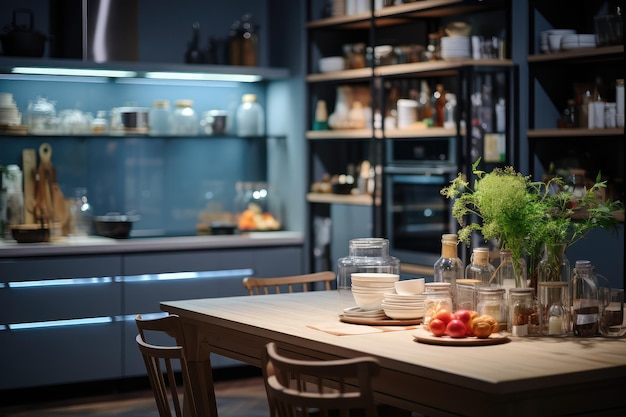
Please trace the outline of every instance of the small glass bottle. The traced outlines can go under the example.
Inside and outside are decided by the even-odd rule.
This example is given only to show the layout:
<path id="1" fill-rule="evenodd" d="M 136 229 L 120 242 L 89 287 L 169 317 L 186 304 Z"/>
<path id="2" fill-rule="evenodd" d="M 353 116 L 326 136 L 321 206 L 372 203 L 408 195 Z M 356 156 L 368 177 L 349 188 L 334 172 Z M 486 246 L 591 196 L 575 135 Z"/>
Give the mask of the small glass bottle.
<path id="1" fill-rule="evenodd" d="M 500 250 L 500 263 L 496 271 L 496 276 L 495 281 L 496 285 L 506 288 L 523 288 L 527 287 L 527 269 L 525 260 L 521 258 L 516 260 L 513 259 L 511 250 Z"/>
<path id="2" fill-rule="evenodd" d="M 175 109 L 172 116 L 172 134 L 179 136 L 194 136 L 198 134 L 199 130 L 199 121 L 198 116 L 193 107 L 193 100 L 184 99 L 175 101 Z"/>
<path id="3" fill-rule="evenodd" d="M 599 294 L 598 289 L 599 285 L 595 275 L 593 266 L 589 260 L 576 260 L 572 281 L 573 295 L 572 329 L 575 336 L 586 337 L 594 337 L 598 332 L 598 320 L 600 311 Z"/>
<path id="4" fill-rule="evenodd" d="M 450 289 L 452 296 L 454 302 L 456 298 L 456 281 L 463 278 L 464 270 L 464 265 L 460 258 L 458 257 L 457 250 L 458 239 L 457 234 L 443 234 L 441 240 L 442 244 L 441 257 L 434 263 L 434 283 L 447 283 L 450 285 Z"/>
<path id="5" fill-rule="evenodd" d="M 473 279 L 482 281 L 483 285 L 488 286 L 496 286 L 495 279 L 495 268 L 489 261 L 489 248 L 474 248 L 471 258 L 471 262 L 465 269 L 465 279 Z"/>
<path id="6" fill-rule="evenodd" d="M 479 315 L 488 315 L 494 318 L 499 325 L 500 330 L 507 331 L 507 302 L 505 298 L 506 292 L 504 288 L 486 287 L 482 287 L 478 289 L 477 300 L 477 311 Z"/>
<path id="7" fill-rule="evenodd" d="M 72 221 L 71 234 L 74 236 L 86 236 L 92 234 L 92 229 L 93 213 L 87 197 L 87 188 L 79 187 L 74 190 L 74 200 L 70 209 L 71 223 Z"/>
<path id="8" fill-rule="evenodd" d="M 265 135 L 264 118 L 264 112 L 262 106 L 257 101 L 257 96 L 254 94 L 244 94 L 242 97 L 242 102 L 238 108 L 236 113 L 237 135 L 241 137 L 256 137 Z"/>
<path id="9" fill-rule="evenodd" d="M 440 311 L 445 309 L 451 312 L 451 313 L 455 311 L 453 305 L 452 290 L 449 282 L 433 282 L 429 283 L 425 283 L 424 300 L 424 313 L 423 324 L 424 328 L 428 330 L 430 321 Z"/>
<path id="10" fill-rule="evenodd" d="M 354 273 L 383 273 L 400 274 L 400 262 L 398 258 L 389 255 L 389 240 L 382 238 L 357 238 L 349 241 L 348 256 L 341 258 L 337 261 L 337 287 L 339 299 L 339 314 L 342 315 L 345 309 L 354 307 L 356 304 L 352 295 L 351 288 L 352 284 L 351 275 Z"/>
<path id="11" fill-rule="evenodd" d="M 570 287 L 569 282 L 557 281 L 549 282 L 538 282 L 537 296 L 541 315 L 540 317 L 541 333 L 543 335 L 558 337 L 568 336 L 570 332 L 570 295 Z"/>
<path id="12" fill-rule="evenodd" d="M 171 122 L 172 114 L 170 108 L 170 104 L 168 100 L 155 100 L 149 112 L 148 122 L 149 124 L 149 133 L 151 136 L 166 135 L 171 133 Z"/>
<path id="13" fill-rule="evenodd" d="M 540 317 L 538 305 L 535 299 L 533 288 L 511 288 L 509 291 L 509 317 L 508 328 L 513 336 L 527 336 L 540 334 Z"/>

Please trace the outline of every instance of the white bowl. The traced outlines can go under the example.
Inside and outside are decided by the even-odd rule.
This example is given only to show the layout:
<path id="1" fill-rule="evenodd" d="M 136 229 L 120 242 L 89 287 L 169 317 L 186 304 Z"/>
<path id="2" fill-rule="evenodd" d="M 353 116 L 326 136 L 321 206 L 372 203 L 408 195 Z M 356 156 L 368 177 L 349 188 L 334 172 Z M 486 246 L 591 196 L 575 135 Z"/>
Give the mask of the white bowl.
<path id="1" fill-rule="evenodd" d="M 384 297 L 384 293 L 367 293 L 351 291 L 357 306 L 362 309 L 366 311 L 373 310 L 377 310 L 382 308 L 382 302 Z"/>
<path id="2" fill-rule="evenodd" d="M 340 56 L 336 56 L 332 57 L 327 57 L 319 59 L 319 71 L 324 73 L 325 72 L 340 71 L 345 69 L 345 59 Z"/>
<path id="3" fill-rule="evenodd" d="M 352 282 L 356 282 L 365 286 L 364 282 L 383 282 L 392 283 L 399 280 L 399 274 L 383 273 L 352 273 L 351 276 Z"/>
<path id="4" fill-rule="evenodd" d="M 385 315 L 393 319 L 399 320 L 414 319 L 422 318 L 424 315 L 422 310 L 414 309 L 416 310 L 410 310 L 406 311 L 392 308 L 383 308 Z"/>
<path id="5" fill-rule="evenodd" d="M 358 279 L 356 280 L 352 279 L 352 285 L 355 286 L 371 288 L 390 288 L 392 289 L 391 293 L 395 291 L 394 283 L 393 282 L 377 281 L 365 281 Z"/>
<path id="6" fill-rule="evenodd" d="M 425 278 L 416 278 L 418 279 L 401 280 L 394 282 L 395 289 L 397 294 L 403 295 L 407 295 L 422 294 L 425 288 Z"/>

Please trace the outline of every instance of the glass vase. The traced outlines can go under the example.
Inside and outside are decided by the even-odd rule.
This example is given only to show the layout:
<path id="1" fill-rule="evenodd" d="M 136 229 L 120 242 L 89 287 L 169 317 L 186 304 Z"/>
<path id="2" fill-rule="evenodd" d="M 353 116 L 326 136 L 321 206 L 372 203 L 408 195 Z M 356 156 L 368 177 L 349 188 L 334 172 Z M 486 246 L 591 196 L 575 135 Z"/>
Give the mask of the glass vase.
<path id="1" fill-rule="evenodd" d="M 541 311 L 541 320 L 542 334 L 550 336 L 567 336 L 571 331 L 571 298 L 570 265 L 569 261 L 565 255 L 567 244 L 545 244 L 542 258 L 538 266 L 538 299 Z"/>
<path id="2" fill-rule="evenodd" d="M 500 250 L 500 263 L 496 271 L 496 282 L 501 286 L 508 289 L 511 288 L 527 288 L 527 267 L 524 258 L 514 259 L 510 250 Z"/>
<path id="3" fill-rule="evenodd" d="M 541 261 L 539 262 L 538 271 L 538 282 L 570 282 L 570 263 L 565 254 L 567 246 L 566 244 L 545 244 Z"/>

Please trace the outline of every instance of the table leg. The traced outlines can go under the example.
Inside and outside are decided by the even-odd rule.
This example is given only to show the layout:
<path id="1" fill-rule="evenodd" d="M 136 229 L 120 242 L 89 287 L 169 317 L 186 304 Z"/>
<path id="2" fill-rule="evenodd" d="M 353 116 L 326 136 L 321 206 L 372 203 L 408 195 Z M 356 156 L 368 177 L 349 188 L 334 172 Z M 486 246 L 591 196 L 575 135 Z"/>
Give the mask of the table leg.
<path id="1" fill-rule="evenodd" d="M 199 417 L 218 417 L 209 349 L 208 344 L 199 333 L 198 327 L 191 324 L 183 324 L 184 329 L 186 348 L 186 353 L 193 393 L 197 411 Z"/>

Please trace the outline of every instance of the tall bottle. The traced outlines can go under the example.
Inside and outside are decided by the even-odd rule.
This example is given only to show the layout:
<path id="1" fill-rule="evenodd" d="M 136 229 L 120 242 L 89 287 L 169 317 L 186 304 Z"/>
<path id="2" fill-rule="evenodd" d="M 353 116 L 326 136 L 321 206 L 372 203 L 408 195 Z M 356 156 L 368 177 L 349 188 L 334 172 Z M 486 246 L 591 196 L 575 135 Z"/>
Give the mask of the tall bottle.
<path id="1" fill-rule="evenodd" d="M 200 46 L 200 25 L 197 21 L 192 24 L 192 40 L 189 42 L 187 50 L 185 54 L 185 62 L 189 64 L 193 64 L 206 63 L 206 57 L 204 52 Z"/>
<path id="2" fill-rule="evenodd" d="M 237 135 L 241 137 L 252 137 L 263 136 L 265 133 L 264 118 L 264 112 L 262 106 L 257 101 L 257 96 L 253 94 L 244 94 L 242 97 L 242 102 L 238 108 L 236 113 L 237 129 Z"/>
<path id="3" fill-rule="evenodd" d="M 247 14 L 241 17 L 241 34 L 240 51 L 241 53 L 240 64 L 246 66 L 258 66 L 258 36 L 257 27 L 250 14 Z"/>
<path id="4" fill-rule="evenodd" d="M 434 263 L 434 282 L 445 282 L 450 283 L 454 309 L 456 309 L 456 281 L 462 279 L 464 275 L 464 265 L 460 258 L 458 257 L 457 250 L 458 239 L 457 234 L 443 234 L 441 239 L 442 245 L 441 257 Z"/>

